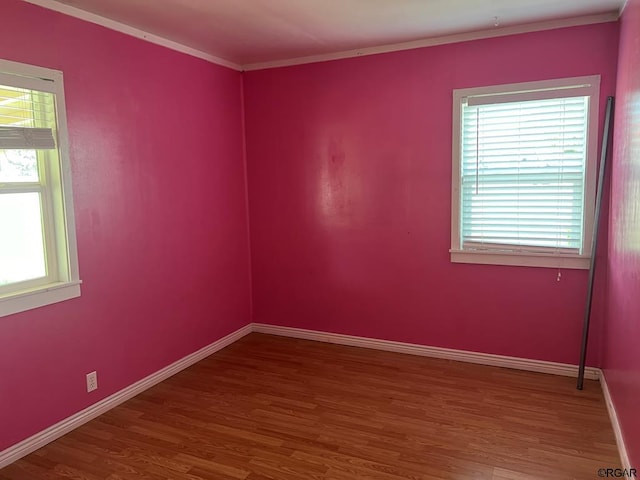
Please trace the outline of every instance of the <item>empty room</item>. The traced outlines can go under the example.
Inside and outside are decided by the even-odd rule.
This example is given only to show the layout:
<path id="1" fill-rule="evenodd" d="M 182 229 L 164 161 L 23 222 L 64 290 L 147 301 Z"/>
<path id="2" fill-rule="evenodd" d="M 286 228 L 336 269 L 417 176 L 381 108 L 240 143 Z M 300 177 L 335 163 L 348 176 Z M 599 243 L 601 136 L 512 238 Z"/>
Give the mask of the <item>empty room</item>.
<path id="1" fill-rule="evenodd" d="M 84 479 L 214 480 L 541 480 L 639 478 L 640 455 L 640 0 L 0 0 L 0 480 Z"/>

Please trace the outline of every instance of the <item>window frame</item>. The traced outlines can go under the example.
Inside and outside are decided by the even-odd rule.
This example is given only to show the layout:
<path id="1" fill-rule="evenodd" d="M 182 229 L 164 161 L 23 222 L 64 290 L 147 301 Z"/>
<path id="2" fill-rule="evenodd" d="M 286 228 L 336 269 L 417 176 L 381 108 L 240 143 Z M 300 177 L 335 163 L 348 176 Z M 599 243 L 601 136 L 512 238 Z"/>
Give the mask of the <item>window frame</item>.
<path id="1" fill-rule="evenodd" d="M 5 285 L 0 290 L 0 317 L 6 316 L 78 297 L 81 295 L 77 249 L 77 245 L 71 176 L 66 109 L 63 76 L 61 71 L 0 59 L 0 84 L 51 93 L 55 95 L 57 155 L 41 150 L 36 150 L 39 170 L 41 177 L 38 183 L 41 193 L 41 219 L 43 230 L 47 269 L 46 277 Z"/>
<path id="2" fill-rule="evenodd" d="M 598 129 L 600 94 L 600 75 L 585 76 L 461 89 L 453 90 L 452 195 L 450 259 L 452 263 L 462 263 L 577 269 L 589 269 L 592 250 L 592 240 L 595 206 L 597 167 Z M 586 88 L 585 96 L 589 96 L 584 194 L 582 254 L 530 252 L 511 250 L 481 250 L 463 249 L 461 243 L 461 231 L 462 185 L 461 168 L 462 120 L 463 100 L 469 97 L 515 95 L 527 96 L 529 92 L 548 92 L 552 95 L 562 90 L 577 87 Z"/>

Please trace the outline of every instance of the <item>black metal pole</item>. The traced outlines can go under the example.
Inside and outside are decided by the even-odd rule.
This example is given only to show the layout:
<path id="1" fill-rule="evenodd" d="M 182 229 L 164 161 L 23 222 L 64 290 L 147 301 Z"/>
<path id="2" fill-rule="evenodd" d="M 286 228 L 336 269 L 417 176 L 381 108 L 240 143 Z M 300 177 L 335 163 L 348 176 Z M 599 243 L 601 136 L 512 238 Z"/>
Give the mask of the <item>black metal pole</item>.
<path id="1" fill-rule="evenodd" d="M 608 96 L 607 103 L 604 128 L 597 190 L 592 241 L 592 247 L 588 282 L 588 286 L 584 320 L 580 359 L 577 384 L 577 390 L 583 389 L 588 340 L 594 281 L 596 265 L 596 257 L 601 209 L 608 153 L 609 148 L 614 104 L 614 97 Z"/>

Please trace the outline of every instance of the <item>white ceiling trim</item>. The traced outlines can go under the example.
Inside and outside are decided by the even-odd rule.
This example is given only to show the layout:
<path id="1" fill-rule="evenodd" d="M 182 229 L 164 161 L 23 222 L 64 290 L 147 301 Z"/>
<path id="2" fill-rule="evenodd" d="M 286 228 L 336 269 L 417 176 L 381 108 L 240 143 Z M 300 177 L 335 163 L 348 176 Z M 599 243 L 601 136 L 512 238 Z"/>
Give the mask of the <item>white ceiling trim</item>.
<path id="1" fill-rule="evenodd" d="M 620 9 L 620 14 L 619 16 L 621 17 L 625 10 L 629 2 L 629 0 L 625 0 L 625 1 L 621 8 Z"/>
<path id="2" fill-rule="evenodd" d="M 509 27 L 499 27 L 488 30 L 483 30 L 428 38 L 420 40 L 339 52 L 284 60 L 249 64 L 243 66 L 243 70 L 248 71 L 281 67 L 312 63 L 399 51 L 489 38 L 561 28 L 617 21 L 620 16 L 616 11 L 611 13 L 583 16 L 564 19 L 518 25 Z"/>
<path id="3" fill-rule="evenodd" d="M 155 44 L 238 71 L 249 71 L 313 63 L 427 47 L 531 32 L 616 21 L 619 19 L 621 12 L 613 12 L 605 14 L 591 15 L 541 22 L 531 23 L 508 27 L 499 27 L 490 29 L 429 38 L 413 41 L 332 53 L 266 62 L 261 62 L 243 65 L 210 54 L 111 19 L 74 7 L 51 0 L 21 0 L 26 2 L 83 20 Z"/>
<path id="4" fill-rule="evenodd" d="M 54 0 L 23 0 L 23 1 L 61 13 L 123 33 L 154 44 L 214 63 L 237 71 L 243 71 L 242 66 L 230 61 L 184 45 L 125 24 L 81 9 L 64 4 L 59 3 Z"/>

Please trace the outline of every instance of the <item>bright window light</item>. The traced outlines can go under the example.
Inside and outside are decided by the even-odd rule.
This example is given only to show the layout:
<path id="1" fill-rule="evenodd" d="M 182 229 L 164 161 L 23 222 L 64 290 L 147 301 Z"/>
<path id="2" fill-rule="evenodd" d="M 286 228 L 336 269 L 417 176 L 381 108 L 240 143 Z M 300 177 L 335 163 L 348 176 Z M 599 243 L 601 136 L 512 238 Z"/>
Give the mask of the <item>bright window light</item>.
<path id="1" fill-rule="evenodd" d="M 597 122 L 598 77 L 585 78 L 464 90 L 454 92 L 454 161 L 452 229 L 452 261 L 475 263 L 498 263 L 583 268 L 587 266 L 590 248 L 594 195 L 595 126 Z"/>

